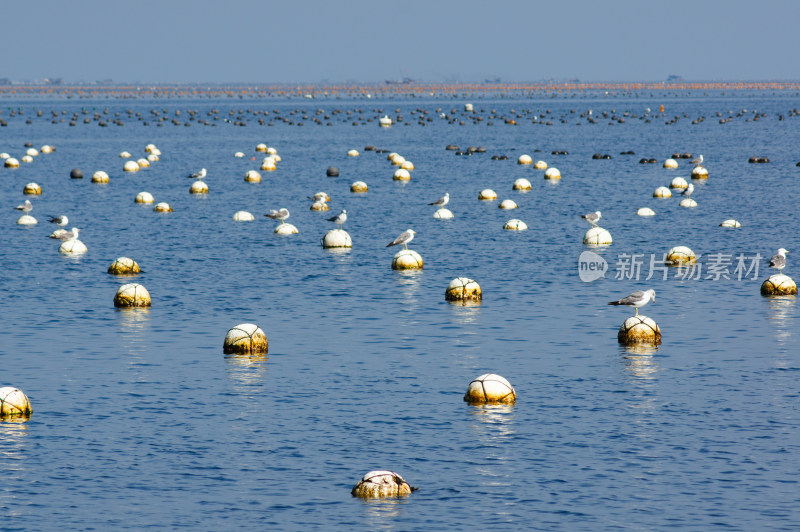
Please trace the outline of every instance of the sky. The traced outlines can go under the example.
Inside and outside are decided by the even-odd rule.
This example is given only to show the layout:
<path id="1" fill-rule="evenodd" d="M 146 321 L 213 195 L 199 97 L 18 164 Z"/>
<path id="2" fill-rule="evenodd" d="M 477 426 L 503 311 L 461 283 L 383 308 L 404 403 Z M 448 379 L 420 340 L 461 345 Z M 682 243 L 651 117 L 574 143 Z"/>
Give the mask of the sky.
<path id="1" fill-rule="evenodd" d="M 579 80 L 584 81 L 662 81 L 672 74 L 690 81 L 800 80 L 800 1 L 796 0 L 503 0 L 484 1 L 470 0 L 292 0 L 127 0 L 0 0 L 4 28 L 0 34 L 0 77 L 18 81 L 63 78 L 66 83 L 111 79 L 117 82 L 214 83 L 301 83 L 378 82 L 406 77 L 431 82 L 479 82 L 498 77 L 505 81 Z"/>

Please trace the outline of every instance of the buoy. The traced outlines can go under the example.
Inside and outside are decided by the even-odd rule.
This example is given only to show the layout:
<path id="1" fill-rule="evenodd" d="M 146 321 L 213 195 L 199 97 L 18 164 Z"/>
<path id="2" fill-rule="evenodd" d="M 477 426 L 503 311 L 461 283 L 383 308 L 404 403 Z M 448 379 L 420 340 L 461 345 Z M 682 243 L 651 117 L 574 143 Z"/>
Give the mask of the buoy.
<path id="1" fill-rule="evenodd" d="M 728 219 L 723 221 L 720 225 L 720 227 L 734 228 L 738 228 L 742 227 L 741 223 L 738 221 L 734 219 Z"/>
<path id="2" fill-rule="evenodd" d="M 123 167 L 123 170 L 127 172 L 137 172 L 140 170 L 140 166 L 134 161 L 126 161 Z"/>
<path id="3" fill-rule="evenodd" d="M 159 161 L 160 159 L 158 155 L 154 153 L 151 153 L 147 155 L 146 160 L 150 163 Z"/>
<path id="4" fill-rule="evenodd" d="M 240 152 L 235 152 L 234 155 L 235 158 L 244 158 L 245 156 L 245 154 L 243 152 L 239 151 Z"/>
<path id="5" fill-rule="evenodd" d="M 34 225 L 38 223 L 38 220 L 34 217 L 30 215 L 26 214 L 25 214 L 18 219 L 16 223 L 20 225 Z"/>
<path id="6" fill-rule="evenodd" d="M 150 167 L 150 162 L 145 158 L 141 158 L 136 161 L 137 165 L 141 168 L 146 168 Z"/>
<path id="7" fill-rule="evenodd" d="M 797 287 L 792 278 L 784 274 L 773 274 L 761 284 L 761 295 L 798 295 Z"/>
<path id="8" fill-rule="evenodd" d="M 21 162 L 25 163 L 29 163 L 33 162 L 33 157 L 29 155 L 25 155 L 20 158 Z"/>
<path id="9" fill-rule="evenodd" d="M 143 191 L 136 195 L 135 199 L 135 203 L 141 203 L 145 204 L 154 203 L 154 197 L 149 192 Z"/>
<path id="10" fill-rule="evenodd" d="M 438 209 L 434 212 L 433 217 L 437 219 L 452 219 L 454 216 L 452 212 L 448 209 L 447 209 L 443 207 Z"/>
<path id="11" fill-rule="evenodd" d="M 643 207 L 638 209 L 636 213 L 638 216 L 642 216 L 646 217 L 655 215 L 655 213 L 651 208 L 645 207 Z"/>
<path id="12" fill-rule="evenodd" d="M 156 212 L 173 212 L 173 209 L 168 203 L 164 202 L 159 202 L 161 203 L 156 204 L 153 210 Z"/>
<path id="13" fill-rule="evenodd" d="M 274 233 L 281 235 L 288 235 L 295 234 L 299 233 L 298 229 L 293 225 L 285 222 L 280 224 L 274 229 Z"/>
<path id="14" fill-rule="evenodd" d="M 518 178 L 513 184 L 512 189 L 515 190 L 527 191 L 532 189 L 531 183 L 528 179 L 522 178 Z"/>
<path id="15" fill-rule="evenodd" d="M 364 193 L 368 191 L 368 187 L 366 183 L 362 181 L 356 181 L 351 185 L 350 190 L 353 193 Z"/>
<path id="16" fill-rule="evenodd" d="M 71 170 L 70 174 L 70 178 L 75 179 L 79 179 L 83 178 L 83 174 L 82 170 L 78 168 L 75 168 Z"/>
<path id="17" fill-rule="evenodd" d="M 20 166 L 20 162 L 15 158 L 11 157 L 9 157 L 5 159 L 4 166 L 7 168 L 17 168 Z"/>
<path id="18" fill-rule="evenodd" d="M 413 171 L 415 168 L 414 164 L 410 161 L 409 160 L 405 160 L 405 161 L 401 163 L 400 167 L 408 171 Z"/>
<path id="19" fill-rule="evenodd" d="M 545 170 L 549 167 L 548 166 L 546 162 L 542 160 L 537 160 L 533 165 L 534 168 L 540 170 Z"/>
<path id="20" fill-rule="evenodd" d="M 678 164 L 676 160 L 671 158 L 667 158 L 663 163 L 663 168 L 670 169 L 676 169 L 678 168 Z"/>
<path id="21" fill-rule="evenodd" d="M 61 243 L 59 247 L 59 252 L 66 255 L 80 255 L 85 254 L 88 250 L 84 243 L 76 238 L 72 240 L 67 240 Z"/>
<path id="22" fill-rule="evenodd" d="M 255 324 L 246 323 L 237 325 L 228 330 L 225 337 L 223 345 L 223 352 L 226 354 L 263 354 L 268 352 L 268 340 L 263 330 Z"/>
<path id="23" fill-rule="evenodd" d="M 125 151 L 124 151 L 119 154 L 120 159 L 121 158 L 131 158 L 132 155 L 129 152 Z"/>
<path id="24" fill-rule="evenodd" d="M 255 217 L 250 212 L 246 211 L 237 211 L 233 216 L 233 220 L 238 221 L 254 221 Z"/>
<path id="25" fill-rule="evenodd" d="M 708 173 L 707 169 L 701 166 L 693 168 L 691 175 L 691 179 L 696 179 L 701 180 L 708 179 Z"/>
<path id="26" fill-rule="evenodd" d="M 275 157 L 270 156 L 263 159 L 261 165 L 260 169 L 263 171 L 273 171 L 277 169 Z"/>
<path id="27" fill-rule="evenodd" d="M 326 171 L 326 175 L 329 177 L 338 177 L 340 172 L 338 168 L 333 166 L 329 167 L 328 167 Z"/>
<path id="28" fill-rule="evenodd" d="M 390 160 L 393 166 L 402 166 L 402 164 L 406 162 L 406 159 L 402 156 L 398 154 L 395 154 Z"/>
<path id="29" fill-rule="evenodd" d="M 267 154 L 272 156 L 275 158 L 276 162 L 280 162 L 281 158 L 278 155 L 277 149 L 273 147 L 268 147 L 266 151 Z"/>
<path id="30" fill-rule="evenodd" d="M 674 189 L 684 189 L 688 188 L 688 183 L 685 178 L 681 177 L 676 177 L 670 182 L 669 188 Z"/>
<path id="31" fill-rule="evenodd" d="M 478 301 L 482 299 L 482 293 L 481 288 L 475 280 L 464 277 L 457 277 L 450 282 L 446 289 L 445 295 L 445 299 L 449 301 L 453 301 L 474 300 Z"/>
<path id="32" fill-rule="evenodd" d="M 261 181 L 262 177 L 260 173 L 254 170 L 251 170 L 247 171 L 244 177 L 244 181 L 253 183 L 257 183 Z"/>
<path id="33" fill-rule="evenodd" d="M 133 259 L 126 257 L 119 257 L 110 265 L 107 271 L 109 274 L 116 275 L 134 275 L 142 272 L 139 266 Z"/>
<path id="34" fill-rule="evenodd" d="M 621 326 L 618 332 L 618 342 L 625 345 L 641 344 L 658 345 L 662 343 L 662 336 L 659 328 L 655 321 L 644 315 L 630 316 Z"/>
<path id="35" fill-rule="evenodd" d="M 392 270 L 401 270 L 422 269 L 424 266 L 422 257 L 415 251 L 408 249 L 398 251 L 394 256 L 392 263 Z"/>
<path id="36" fill-rule="evenodd" d="M 4 152 L 3 152 L 1 153 L 0 154 L 0 159 L 1 159 L 5 160 L 11 157 L 10 156 L 8 153 Z"/>
<path id="37" fill-rule="evenodd" d="M 690 208 L 695 207 L 697 206 L 697 202 L 691 198 L 684 198 L 684 199 L 680 201 L 679 206 L 684 207 Z"/>
<path id="38" fill-rule="evenodd" d="M 534 162 L 533 161 L 530 155 L 524 154 L 518 157 L 517 163 L 521 165 L 530 165 Z"/>
<path id="39" fill-rule="evenodd" d="M 256 145 L 255 150 L 257 152 L 267 152 L 268 147 L 267 146 L 267 145 L 263 143 L 260 143 Z"/>
<path id="40" fill-rule="evenodd" d="M 668 198 L 672 197 L 672 193 L 669 189 L 669 188 L 663 186 L 659 186 L 655 191 L 654 190 L 653 197 L 662 198 Z"/>
<path id="41" fill-rule="evenodd" d="M 326 211 L 330 210 L 330 206 L 324 201 L 314 201 L 310 207 L 310 210 L 317 211 Z"/>
<path id="42" fill-rule="evenodd" d="M 96 171 L 92 176 L 92 182 L 95 183 L 102 183 L 100 184 L 109 183 L 110 178 L 108 174 L 103 171 Z"/>
<path id="43" fill-rule="evenodd" d="M 30 195 L 41 195 L 42 191 L 41 186 L 34 182 L 26 184 L 23 190 L 23 194 Z"/>
<path id="44" fill-rule="evenodd" d="M 694 264 L 696 261 L 695 253 L 689 248 L 685 246 L 677 246 L 670 249 L 667 254 L 665 261 L 667 266 L 681 266 L 687 264 Z"/>
<path id="45" fill-rule="evenodd" d="M 28 397 L 20 389 L 13 387 L 0 387 L 0 418 L 5 420 L 18 421 L 27 420 L 32 414 L 32 408 Z"/>
<path id="46" fill-rule="evenodd" d="M 518 206 L 513 200 L 509 199 L 504 199 L 506 200 L 502 200 L 498 205 L 498 208 L 503 209 L 514 209 L 518 208 Z"/>
<path id="47" fill-rule="evenodd" d="M 342 229 L 332 229 L 325 234 L 322 240 L 322 246 L 327 249 L 332 248 L 352 248 L 352 241 L 350 235 Z"/>
<path id="48" fill-rule="evenodd" d="M 506 222 L 503 227 L 504 230 L 516 230 L 518 231 L 527 230 L 528 228 L 527 224 L 521 220 L 517 219 L 511 219 Z"/>
<path id="49" fill-rule="evenodd" d="M 374 498 L 399 497 L 411 494 L 416 488 L 411 487 L 400 475 L 394 472 L 386 470 L 377 470 L 366 473 L 358 483 L 351 489 L 351 495 L 355 497 L 366 498 Z"/>
<path id="50" fill-rule="evenodd" d="M 465 112 L 473 112 L 473 104 L 471 103 L 465 103 L 464 108 Z"/>
<path id="51" fill-rule="evenodd" d="M 463 399 L 472 404 L 501 403 L 514 403 L 516 399 L 516 394 L 514 389 L 508 380 L 499 375 L 493 374 L 483 374 L 470 382 L 466 393 Z"/>
<path id="52" fill-rule="evenodd" d="M 54 149 L 52 146 L 48 145 L 44 145 L 40 148 L 40 152 L 43 154 L 51 154 Z"/>
<path id="53" fill-rule="evenodd" d="M 483 189 L 479 194 L 478 199 L 481 200 L 496 200 L 497 196 L 496 192 L 491 189 Z"/>
<path id="54" fill-rule="evenodd" d="M 145 150 L 146 153 L 151 153 L 155 150 L 157 150 L 157 148 L 155 144 L 151 143 L 146 145 L 144 150 Z"/>
<path id="55" fill-rule="evenodd" d="M 30 156 L 31 157 L 35 157 L 39 155 L 39 151 L 37 149 L 33 148 L 28 148 L 30 149 L 26 150 L 26 155 Z"/>
<path id="56" fill-rule="evenodd" d="M 135 283 L 130 283 L 119 286 L 114 298 L 114 306 L 122 308 L 135 307 L 147 307 L 151 306 L 151 298 L 149 293 L 143 285 Z"/>
<path id="57" fill-rule="evenodd" d="M 409 171 L 402 168 L 398 168 L 394 173 L 392 178 L 396 181 L 409 181 L 411 178 Z"/>
<path id="58" fill-rule="evenodd" d="M 357 157 L 361 154 L 357 151 L 359 150 L 352 149 L 347 152 L 347 156 L 352 157 Z"/>
<path id="59" fill-rule="evenodd" d="M 544 178 L 548 180 L 560 180 L 561 178 L 561 174 L 559 170 L 556 168 L 553 167 L 549 168 L 545 171 Z"/>
<path id="60" fill-rule="evenodd" d="M 387 116 L 389 115 L 385 115 L 384 117 L 379 118 L 379 126 L 382 127 L 390 127 L 393 123 L 392 119 Z"/>
<path id="61" fill-rule="evenodd" d="M 201 180 L 194 181 L 190 187 L 190 194 L 206 194 L 209 192 L 209 188 L 207 184 Z"/>
<path id="62" fill-rule="evenodd" d="M 592 227 L 584 234 L 583 243 L 590 246 L 604 246 L 612 244 L 612 238 L 609 231 L 601 227 Z"/>

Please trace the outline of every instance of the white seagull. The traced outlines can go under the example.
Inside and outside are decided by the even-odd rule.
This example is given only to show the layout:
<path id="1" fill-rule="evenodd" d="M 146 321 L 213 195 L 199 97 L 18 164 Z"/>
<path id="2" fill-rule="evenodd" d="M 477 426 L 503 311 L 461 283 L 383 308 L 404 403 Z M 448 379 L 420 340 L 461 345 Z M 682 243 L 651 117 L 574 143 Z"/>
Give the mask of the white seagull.
<path id="1" fill-rule="evenodd" d="M 703 155 L 701 154 L 697 157 L 690 161 L 690 163 L 695 165 L 695 167 L 701 166 L 704 160 Z"/>
<path id="2" fill-rule="evenodd" d="M 636 291 L 624 298 L 617 301 L 612 301 L 607 304 L 610 305 L 616 305 L 633 306 L 636 312 L 636 316 L 638 316 L 638 308 L 645 305 L 651 301 L 655 301 L 655 291 L 652 289 L 644 291 Z"/>
<path id="3" fill-rule="evenodd" d="M 449 193 L 444 193 L 446 194 L 434 202 L 428 204 L 439 207 L 443 207 L 449 203 Z"/>
<path id="4" fill-rule="evenodd" d="M 390 243 L 385 247 L 389 247 L 402 244 L 403 248 L 407 250 L 407 246 L 413 239 L 416 233 L 413 229 L 408 229 L 402 233 Z"/>
<path id="5" fill-rule="evenodd" d="M 328 221 L 332 221 L 333 222 L 341 228 L 343 224 L 347 219 L 347 213 L 345 209 L 342 209 L 341 213 L 328 219 Z"/>
<path id="6" fill-rule="evenodd" d="M 580 216 L 596 228 L 597 224 L 601 217 L 601 211 L 597 211 L 585 214 Z"/>
<path id="7" fill-rule="evenodd" d="M 77 240 L 79 233 L 79 228 L 73 227 L 70 231 L 58 230 L 49 236 L 53 238 L 64 241 Z"/>
<path id="8" fill-rule="evenodd" d="M 324 192 L 318 192 L 311 196 L 310 195 L 309 199 L 315 202 L 320 202 L 324 203 L 328 201 L 328 195 Z"/>
<path id="9" fill-rule="evenodd" d="M 779 248 L 776 255 L 771 258 L 769 262 L 769 266 L 775 270 L 781 271 L 786 265 L 786 254 L 789 253 L 785 248 Z"/>
<path id="10" fill-rule="evenodd" d="M 270 213 L 263 215 L 269 218 L 276 220 L 280 220 L 281 224 L 285 222 L 285 220 L 289 218 L 290 214 L 289 210 L 285 208 L 282 208 L 278 210 L 270 210 Z"/>
<path id="11" fill-rule="evenodd" d="M 50 217 L 49 221 L 50 223 L 54 223 L 60 226 L 66 226 L 69 222 L 68 217 L 64 215 L 59 216 L 55 217 Z"/>
<path id="12" fill-rule="evenodd" d="M 191 178 L 202 179 L 206 177 L 207 173 L 206 169 L 204 168 L 203 168 L 199 171 L 194 173 L 187 176 L 187 177 Z"/>
<path id="13" fill-rule="evenodd" d="M 681 195 L 688 197 L 690 197 L 694 190 L 694 186 L 693 183 L 690 183 L 687 188 L 681 191 Z"/>
<path id="14" fill-rule="evenodd" d="M 33 208 L 33 206 L 30 200 L 25 200 L 25 203 L 17 206 L 16 205 L 15 209 L 18 210 L 25 212 L 26 214 L 30 212 Z"/>

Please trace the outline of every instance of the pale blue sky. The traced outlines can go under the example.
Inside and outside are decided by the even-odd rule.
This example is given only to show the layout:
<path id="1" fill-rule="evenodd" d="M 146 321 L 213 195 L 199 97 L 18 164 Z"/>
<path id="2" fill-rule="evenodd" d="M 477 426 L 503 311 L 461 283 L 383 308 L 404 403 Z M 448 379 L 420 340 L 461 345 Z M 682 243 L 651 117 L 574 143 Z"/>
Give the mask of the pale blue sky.
<path id="1" fill-rule="evenodd" d="M 111 78 L 116 81 L 165 82 L 246 82 L 257 83 L 371 81 L 408 77 L 432 81 L 477 81 L 500 76 L 504 82 L 578 78 L 585 81 L 663 80 L 672 73 L 690 80 L 784 80 L 800 78 L 800 0 L 614 0 L 490 1 L 460 0 L 351 1 L 149 0 L 120 2 L 116 0 L 2 0 L 0 76 L 22 81 L 61 76 L 67 82 Z"/>

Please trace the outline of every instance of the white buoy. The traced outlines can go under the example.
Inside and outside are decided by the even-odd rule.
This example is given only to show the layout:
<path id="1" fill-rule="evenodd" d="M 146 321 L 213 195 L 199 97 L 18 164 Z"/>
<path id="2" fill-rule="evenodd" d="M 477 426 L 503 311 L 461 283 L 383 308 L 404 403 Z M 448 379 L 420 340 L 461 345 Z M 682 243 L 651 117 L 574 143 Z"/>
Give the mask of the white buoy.
<path id="1" fill-rule="evenodd" d="M 409 171 L 413 171 L 415 168 L 414 163 L 408 160 L 405 160 L 400 166 L 401 168 L 406 170 Z"/>
<path id="2" fill-rule="evenodd" d="M 654 190 L 653 197 L 662 198 L 668 198 L 672 197 L 672 193 L 669 188 L 662 186 L 661 186 Z"/>
<path id="3" fill-rule="evenodd" d="M 682 177 L 676 177 L 670 182 L 669 188 L 674 189 L 684 189 L 688 188 L 688 183 L 686 179 Z"/>
<path id="4" fill-rule="evenodd" d="M 114 275 L 134 275 L 141 272 L 140 266 L 133 259 L 126 257 L 119 257 L 108 267 L 107 273 Z"/>
<path id="5" fill-rule="evenodd" d="M 497 196 L 496 192 L 491 189 L 483 189 L 479 194 L 478 199 L 481 200 L 496 200 Z"/>
<path id="6" fill-rule="evenodd" d="M 119 286 L 114 298 L 114 306 L 123 308 L 132 307 L 147 307 L 151 306 L 151 298 L 149 293 L 143 285 L 136 283 L 130 283 Z"/>
<path id="7" fill-rule="evenodd" d="M 40 148 L 40 152 L 43 154 L 51 154 L 54 149 L 52 146 L 48 145 L 44 145 Z"/>
<path id="8" fill-rule="evenodd" d="M 463 277 L 457 277 L 448 284 L 445 294 L 445 299 L 449 301 L 454 301 L 473 300 L 478 301 L 482 299 L 482 291 L 480 286 L 474 279 Z"/>
<path id="9" fill-rule="evenodd" d="M 496 374 L 483 374 L 470 382 L 466 393 L 463 399 L 472 404 L 501 403 L 514 403 L 516 399 L 516 394 L 514 389 L 508 380 L 501 376 Z"/>
<path id="10" fill-rule="evenodd" d="M 27 420 L 33 413 L 29 398 L 18 388 L 7 386 L 9 387 L 0 387 L 0 419 L 15 421 L 20 421 Z"/>
<path id="11" fill-rule="evenodd" d="M 20 164 L 20 163 L 17 159 L 12 157 L 9 157 L 5 159 L 4 166 L 7 168 L 19 168 Z"/>
<path id="12" fill-rule="evenodd" d="M 204 181 L 200 180 L 196 180 L 191 184 L 189 193 L 194 194 L 208 194 L 209 190 L 208 185 Z"/>
<path id="13" fill-rule="evenodd" d="M 244 158 L 245 156 L 245 154 L 243 152 L 239 151 L 237 152 L 235 152 L 234 155 L 235 158 Z"/>
<path id="14" fill-rule="evenodd" d="M 694 168 L 691 174 L 691 179 L 703 180 L 708 179 L 708 170 L 701 166 L 699 166 Z"/>
<path id="15" fill-rule="evenodd" d="M 131 153 L 130 153 L 126 151 L 122 151 L 124 152 L 120 152 L 119 157 L 122 158 L 130 158 L 132 157 Z"/>
<path id="16" fill-rule="evenodd" d="M 671 158 L 667 158 L 664 162 L 662 166 L 667 169 L 676 169 L 678 168 L 678 164 L 676 160 Z"/>
<path id="17" fill-rule="evenodd" d="M 796 285 L 792 278 L 784 274 L 773 274 L 761 284 L 761 295 L 795 295 L 798 293 Z"/>
<path id="18" fill-rule="evenodd" d="M 350 191 L 353 193 L 364 193 L 368 191 L 368 187 L 366 183 L 363 181 L 357 181 L 351 184 Z"/>
<path id="19" fill-rule="evenodd" d="M 7 152 L 3 152 L 1 153 L 0 154 L 0 159 L 6 160 L 7 159 L 11 157 Z"/>
<path id="20" fill-rule="evenodd" d="M 91 182 L 96 183 L 100 183 L 102 184 L 109 183 L 110 179 L 108 174 L 104 171 L 96 171 L 92 176 Z"/>
<path id="21" fill-rule="evenodd" d="M 402 164 L 406 162 L 406 160 L 402 155 L 396 154 L 390 159 L 392 165 L 397 166 L 402 166 Z"/>
<path id="22" fill-rule="evenodd" d="M 298 229 L 293 225 L 285 222 L 280 224 L 275 228 L 274 233 L 281 235 L 288 235 L 295 234 L 299 233 Z"/>
<path id="23" fill-rule="evenodd" d="M 504 230 L 514 230 L 518 231 L 527 230 L 528 228 L 527 224 L 521 220 L 517 219 L 511 219 L 506 222 L 503 227 Z"/>
<path id="24" fill-rule="evenodd" d="M 643 315 L 636 315 L 628 318 L 621 326 L 618 332 L 618 342 L 625 345 L 634 345 L 638 344 L 657 345 L 661 344 L 662 338 L 660 329 L 653 319 Z"/>
<path id="25" fill-rule="evenodd" d="M 521 165 L 531 165 L 533 162 L 531 155 L 523 154 L 518 157 L 517 163 Z"/>
<path id="26" fill-rule="evenodd" d="M 223 344 L 223 352 L 226 354 L 263 354 L 268 352 L 268 340 L 263 330 L 255 324 L 247 323 L 234 326 L 227 331 Z"/>
<path id="27" fill-rule="evenodd" d="M 260 169 L 263 171 L 274 171 L 277 167 L 276 163 L 276 159 L 272 156 L 268 156 L 262 160 Z"/>
<path id="28" fill-rule="evenodd" d="M 37 149 L 33 148 L 28 148 L 26 151 L 26 155 L 30 156 L 31 157 L 35 157 L 39 155 L 39 151 Z"/>
<path id="29" fill-rule="evenodd" d="M 540 170 L 545 170 L 548 168 L 548 164 L 545 161 L 541 160 L 537 160 L 533 165 L 534 168 Z"/>
<path id="30" fill-rule="evenodd" d="M 255 183 L 261 182 L 262 177 L 260 173 L 254 170 L 251 170 L 247 171 L 244 177 L 244 181 L 248 182 Z"/>
<path id="31" fill-rule="evenodd" d="M 141 203 L 145 204 L 154 203 L 154 198 L 150 192 L 142 191 L 136 195 L 135 199 L 135 203 Z"/>
<path id="32" fill-rule="evenodd" d="M 636 214 L 639 216 L 647 217 L 656 215 L 655 214 L 655 212 L 650 208 L 646 207 L 642 207 L 637 210 Z"/>
<path id="33" fill-rule="evenodd" d="M 393 176 L 393 180 L 398 181 L 409 181 L 411 178 L 410 171 L 400 168 L 394 172 Z"/>
<path id="34" fill-rule="evenodd" d="M 527 179 L 523 178 L 519 178 L 513 183 L 512 190 L 528 191 L 532 189 L 531 182 Z"/>
<path id="35" fill-rule="evenodd" d="M 386 115 L 383 117 L 379 118 L 379 126 L 382 127 L 390 127 L 393 123 L 392 119 Z"/>
<path id="36" fill-rule="evenodd" d="M 72 240 L 67 240 L 61 243 L 59 247 L 59 253 L 66 255 L 80 255 L 85 254 L 88 250 L 84 243 L 76 238 Z"/>
<path id="37" fill-rule="evenodd" d="M 255 150 L 257 152 L 267 152 L 268 147 L 267 145 L 263 143 L 260 143 L 256 145 Z"/>
<path id="38" fill-rule="evenodd" d="M 437 219 L 450 219 L 454 218 L 452 211 L 443 207 L 438 209 L 434 212 L 433 217 Z"/>
<path id="39" fill-rule="evenodd" d="M 148 159 L 144 158 L 141 158 L 136 161 L 137 165 L 141 168 L 146 168 L 150 167 L 150 163 Z"/>
<path id="40" fill-rule="evenodd" d="M 153 210 L 156 212 L 173 212 L 173 208 L 166 202 L 161 202 L 157 204 L 156 204 Z"/>
<path id="41" fill-rule="evenodd" d="M 559 180 L 561 179 L 561 175 L 560 171 L 556 168 L 555 167 L 551 167 L 546 170 L 544 174 L 544 178 L 548 180 Z"/>
<path id="42" fill-rule="evenodd" d="M 694 264 L 696 261 L 695 253 L 689 248 L 685 246 L 677 246 L 670 249 L 667 254 L 665 261 L 666 265 L 671 266 L 680 266 L 688 264 Z"/>
<path id="43" fill-rule="evenodd" d="M 256 219 L 251 212 L 245 211 L 237 211 L 233 216 L 233 220 L 238 221 L 253 221 Z"/>
<path id="44" fill-rule="evenodd" d="M 16 223 L 20 225 L 34 225 L 38 223 L 38 220 L 34 217 L 30 215 L 26 214 L 25 214 L 18 219 Z"/>
<path id="45" fill-rule="evenodd" d="M 728 219 L 723 221 L 720 225 L 720 227 L 735 228 L 741 228 L 742 224 L 738 221 L 734 219 Z"/>
<path id="46" fill-rule="evenodd" d="M 322 240 L 322 246 L 327 249 L 332 248 L 352 248 L 352 241 L 350 235 L 342 229 L 332 229 L 326 233 Z"/>
<path id="47" fill-rule="evenodd" d="M 140 170 L 140 166 L 134 161 L 127 161 L 124 163 L 123 170 L 126 172 L 137 172 Z"/>
<path id="48" fill-rule="evenodd" d="M 280 156 L 279 156 L 276 148 L 272 147 L 268 147 L 266 151 L 267 154 L 272 156 L 275 158 L 276 162 L 280 162 L 281 160 Z"/>
<path id="49" fill-rule="evenodd" d="M 612 238 L 609 231 L 601 227 L 591 227 L 585 234 L 583 238 L 583 244 L 591 246 L 604 246 L 612 244 Z"/>
<path id="50" fill-rule="evenodd" d="M 513 200 L 509 199 L 504 199 L 506 200 L 502 200 L 498 205 L 498 208 L 503 209 L 514 209 L 518 208 L 518 206 Z"/>
<path id="51" fill-rule="evenodd" d="M 472 103 L 465 103 L 464 108 L 465 112 L 473 112 L 474 108 Z"/>
<path id="52" fill-rule="evenodd" d="M 330 210 L 330 206 L 328 205 L 326 201 L 314 201 L 310 207 L 310 210 L 315 211 L 326 211 Z"/>
<path id="53" fill-rule="evenodd" d="M 154 153 L 151 153 L 147 155 L 146 160 L 150 163 L 159 161 L 160 159 L 159 155 Z"/>
<path id="54" fill-rule="evenodd" d="M 30 195 L 42 195 L 42 189 L 40 185 L 34 182 L 26 184 L 23 190 L 23 194 Z"/>
<path id="55" fill-rule="evenodd" d="M 153 153 L 153 152 L 158 150 L 158 149 L 155 144 L 151 143 L 150 143 L 146 145 L 144 151 L 147 153 Z"/>
<path id="56" fill-rule="evenodd" d="M 366 473 L 358 483 L 351 489 L 351 496 L 369 499 L 370 498 L 399 497 L 411 494 L 414 489 L 398 474 L 394 472 L 386 470 L 377 470 Z"/>
<path id="57" fill-rule="evenodd" d="M 33 157 L 29 155 L 25 155 L 20 158 L 21 162 L 25 163 L 29 163 L 33 162 Z"/>
<path id="58" fill-rule="evenodd" d="M 357 151 L 359 150 L 352 149 L 347 152 L 347 156 L 350 157 L 357 157 L 361 154 Z"/>
<path id="59" fill-rule="evenodd" d="M 408 249 L 398 251 L 393 258 L 392 265 L 392 270 L 403 270 L 422 269 L 424 265 L 422 257 L 415 251 Z"/>
<path id="60" fill-rule="evenodd" d="M 697 202 L 691 198 L 685 198 L 680 201 L 679 206 L 684 207 L 690 208 L 695 207 L 697 206 Z"/>

